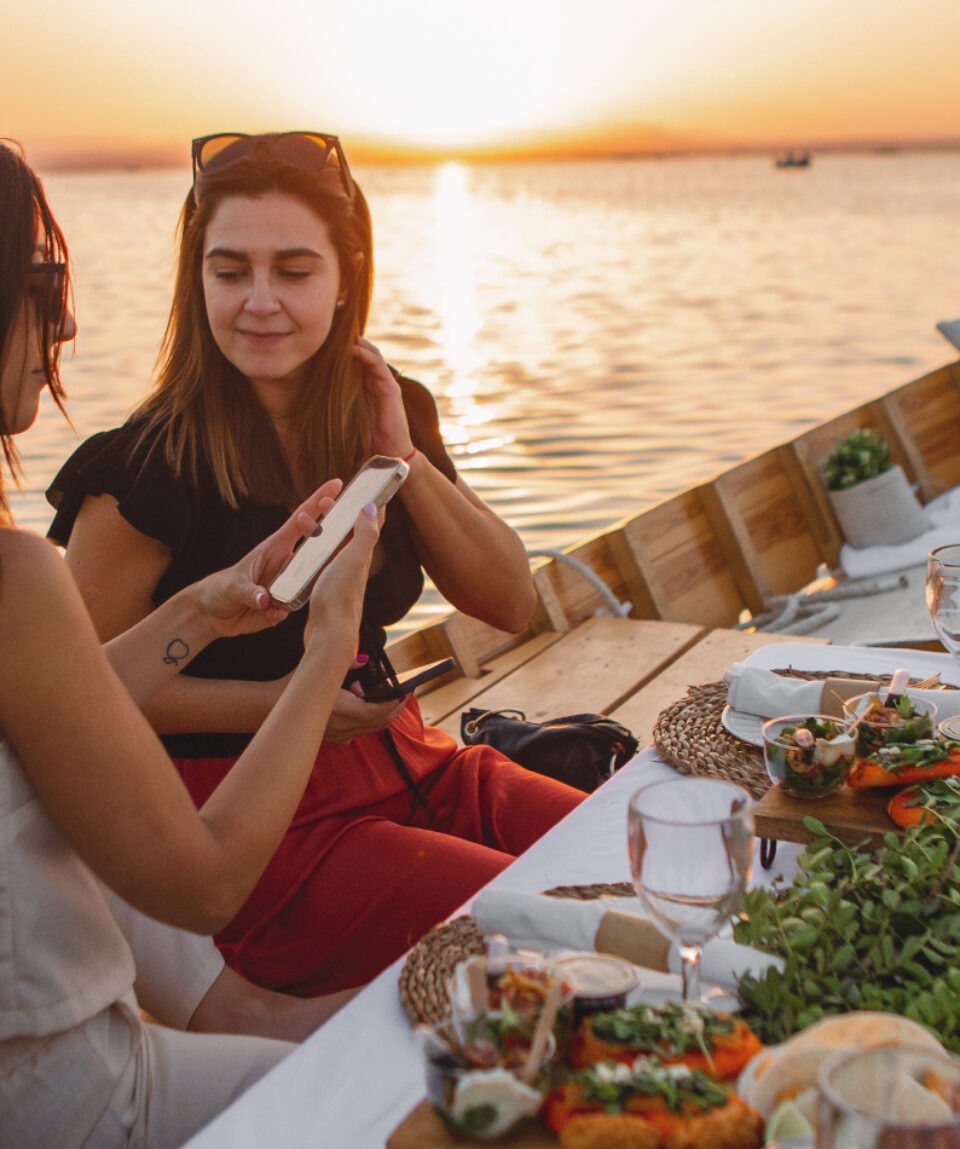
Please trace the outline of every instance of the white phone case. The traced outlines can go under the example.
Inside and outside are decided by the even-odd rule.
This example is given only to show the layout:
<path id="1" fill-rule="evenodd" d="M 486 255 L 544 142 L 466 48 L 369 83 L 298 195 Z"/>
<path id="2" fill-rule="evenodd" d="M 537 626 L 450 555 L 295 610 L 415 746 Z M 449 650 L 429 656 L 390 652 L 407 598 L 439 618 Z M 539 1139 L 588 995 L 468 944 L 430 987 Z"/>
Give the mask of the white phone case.
<path id="1" fill-rule="evenodd" d="M 381 507 L 386 504 L 406 478 L 410 468 L 403 460 L 385 456 L 374 456 L 366 462 L 344 489 L 321 523 L 318 534 L 305 540 L 269 588 L 274 601 L 290 610 L 300 609 L 308 599 L 313 583 L 320 572 L 352 529 L 363 506 L 368 503 Z"/>

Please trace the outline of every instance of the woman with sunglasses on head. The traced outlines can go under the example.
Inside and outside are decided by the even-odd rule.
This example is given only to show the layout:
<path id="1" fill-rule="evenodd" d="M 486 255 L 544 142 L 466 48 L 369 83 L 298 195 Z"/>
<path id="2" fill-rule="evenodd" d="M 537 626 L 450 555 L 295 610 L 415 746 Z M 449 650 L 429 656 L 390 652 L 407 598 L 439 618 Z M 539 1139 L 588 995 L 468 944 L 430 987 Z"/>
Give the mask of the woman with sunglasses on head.
<path id="1" fill-rule="evenodd" d="M 519 767 L 488 747 L 461 748 L 444 732 L 423 725 L 416 701 L 374 703 L 362 695 L 387 675 L 384 628 L 402 618 L 419 597 L 425 571 L 453 606 L 503 630 L 520 631 L 536 603 L 526 553 L 515 533 L 458 476 L 441 439 L 435 404 L 427 389 L 390 368 L 363 335 L 370 303 L 373 257 L 369 211 L 335 137 L 298 133 L 208 137 L 194 142 L 194 184 L 182 211 L 176 288 L 156 388 L 124 427 L 89 439 L 65 466 L 49 494 L 58 511 L 51 533 L 62 544 L 102 638 L 138 621 L 185 582 L 222 563 L 283 516 L 319 477 L 350 478 L 373 453 L 403 458 L 411 471 L 389 506 L 368 582 L 358 646 L 367 665 L 340 693 L 306 794 L 289 833 L 250 900 L 217 939 L 228 962 L 254 982 L 306 996 L 359 984 L 372 977 L 498 873 L 581 800 L 582 794 Z M 146 707 L 198 803 L 229 772 L 235 755 L 271 711 L 278 692 L 299 658 L 300 617 L 294 614 L 276 629 L 230 648 L 214 646 Z"/>
<path id="2" fill-rule="evenodd" d="M 302 539 L 313 532 L 339 487 L 333 482 L 310 495 L 276 532 L 233 565 L 175 593 L 145 621 L 102 648 L 71 576 L 53 546 L 14 527 L 0 489 L 0 1144 L 50 1147 L 179 1146 L 292 1048 L 284 1041 L 180 1032 L 143 1023 L 134 992 L 134 958 L 112 912 L 108 889 L 141 912 L 179 929 L 210 934 L 234 917 L 293 818 L 339 684 L 354 655 L 365 580 L 378 531 L 373 507 L 358 520 L 352 541 L 324 572 L 312 596 L 303 656 L 272 713 L 230 774 L 198 812 L 139 706 L 211 642 L 261 631 L 283 618 L 264 588 Z M 58 367 L 60 344 L 74 335 L 66 244 L 37 179 L 14 149 L 0 142 L 0 441 L 13 474 L 18 470 L 14 437 L 33 425 L 44 386 L 62 404 Z"/>

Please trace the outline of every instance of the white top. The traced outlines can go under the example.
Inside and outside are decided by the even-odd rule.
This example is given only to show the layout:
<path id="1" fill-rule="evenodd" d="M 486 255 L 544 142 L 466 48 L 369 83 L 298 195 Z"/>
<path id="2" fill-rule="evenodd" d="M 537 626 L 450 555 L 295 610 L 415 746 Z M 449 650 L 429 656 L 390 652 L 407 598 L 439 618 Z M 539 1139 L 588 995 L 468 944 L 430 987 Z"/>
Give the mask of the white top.
<path id="1" fill-rule="evenodd" d="M 130 990 L 135 979 L 132 954 L 109 909 L 99 882 L 50 819 L 7 741 L 0 742 L 0 1040 L 18 1036 L 42 1036 L 78 1026 L 118 1000 Z"/>

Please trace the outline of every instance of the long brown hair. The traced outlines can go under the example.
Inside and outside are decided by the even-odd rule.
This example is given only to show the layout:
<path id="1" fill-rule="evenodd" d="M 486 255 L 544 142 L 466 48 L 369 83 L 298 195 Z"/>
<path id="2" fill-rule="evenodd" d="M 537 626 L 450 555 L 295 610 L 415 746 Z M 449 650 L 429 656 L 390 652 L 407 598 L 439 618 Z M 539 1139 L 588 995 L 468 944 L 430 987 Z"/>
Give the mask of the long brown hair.
<path id="1" fill-rule="evenodd" d="M 0 144 L 0 370 L 9 352 L 14 325 L 21 320 L 31 264 L 37 260 L 36 248 L 42 248 L 42 260 L 67 264 L 59 298 L 46 298 L 37 302 L 36 323 L 44 336 L 42 345 L 44 376 L 55 403 L 62 411 L 65 395 L 59 378 L 60 342 L 48 336 L 64 320 L 69 292 L 69 258 L 65 238 L 48 205 L 41 182 L 25 161 L 19 148 L 13 141 L 2 140 Z M 0 443 L 13 479 L 17 481 L 22 471 L 15 444 L 0 407 Z M 10 522 L 9 510 L 0 475 L 0 521 Z"/>
<path id="2" fill-rule="evenodd" d="M 372 230 L 368 206 L 358 186 L 348 198 L 334 168 L 309 173 L 257 154 L 197 176 L 196 194 L 190 192 L 180 215 L 178 262 L 173 302 L 160 354 L 156 386 L 133 415 L 147 420 L 133 448 L 135 452 L 157 438 L 173 471 L 197 483 L 202 460 L 208 465 L 222 500 L 235 508 L 244 497 L 270 505 L 293 505 L 305 494 L 298 487 L 312 488 L 330 476 L 350 477 L 368 454 L 373 412 L 353 351 L 356 339 L 366 326 L 373 280 Z M 324 222 L 338 257 L 343 306 L 336 309 L 329 335 L 310 363 L 291 424 L 297 429 L 294 456 L 288 460 L 248 379 L 227 360 L 214 341 L 207 316 L 202 285 L 203 242 L 207 227 L 220 203 L 229 197 L 256 198 L 279 192 L 299 200 Z"/>

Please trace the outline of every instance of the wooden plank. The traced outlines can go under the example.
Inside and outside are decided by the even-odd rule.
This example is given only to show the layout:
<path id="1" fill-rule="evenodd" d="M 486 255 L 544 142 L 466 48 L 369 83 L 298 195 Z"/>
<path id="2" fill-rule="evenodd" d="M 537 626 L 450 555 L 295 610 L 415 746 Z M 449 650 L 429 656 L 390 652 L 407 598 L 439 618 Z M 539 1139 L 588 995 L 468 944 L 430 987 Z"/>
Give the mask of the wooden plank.
<path id="1" fill-rule="evenodd" d="M 922 499 L 926 501 L 948 489 L 960 484 L 960 455 L 956 447 L 960 434 L 960 364 L 954 363 L 931 373 L 888 394 L 880 402 L 895 429 L 909 465 L 908 470 L 920 485 Z"/>
<path id="2" fill-rule="evenodd" d="M 814 504 L 812 498 L 800 497 L 806 486 L 803 474 L 793 464 L 793 455 L 777 447 L 731 469 L 714 480 L 713 486 L 736 541 L 738 559 L 748 570 L 750 580 L 764 601 L 774 595 L 792 593 L 816 577 L 817 569 L 823 557 L 817 532 L 808 518 Z"/>
<path id="3" fill-rule="evenodd" d="M 746 602 L 733 576 L 701 497 L 699 488 L 693 488 L 658 504 L 623 524 L 610 545 L 622 566 L 629 564 L 637 570 L 632 617 L 656 617 L 708 626 L 729 626 L 736 622 Z"/>
<path id="4" fill-rule="evenodd" d="M 592 617 L 472 700 L 473 705 L 489 709 L 518 708 L 534 722 L 576 712 L 609 713 L 644 683 L 651 680 L 703 635 L 703 628 L 681 623 Z M 440 726 L 454 736 L 459 736 L 459 714 L 448 717 Z"/>
<path id="5" fill-rule="evenodd" d="M 459 715 L 462 710 L 473 704 L 473 700 L 503 678 L 528 662 L 561 638 L 561 634 L 547 631 L 492 659 L 485 665 L 479 677 L 461 678 L 433 690 L 419 698 L 424 721 L 431 725 L 439 725 L 446 719 L 451 717 L 455 720 L 457 733 L 459 734 Z"/>
<path id="6" fill-rule="evenodd" d="M 757 565 L 752 559 L 752 546 L 736 510 L 734 502 L 722 485 L 718 486 L 716 481 L 701 488 L 701 497 L 732 575 L 747 606 L 755 614 L 761 610 L 766 599 L 770 597 L 770 588 L 757 580 Z"/>
<path id="7" fill-rule="evenodd" d="M 392 664 L 397 671 L 402 671 L 455 654 L 446 631 L 447 619 L 442 619 L 438 622 L 430 623 L 388 643 L 387 652 Z"/>
<path id="8" fill-rule="evenodd" d="M 483 1142 L 459 1135 L 446 1126 L 427 1100 L 423 1098 L 389 1136 L 386 1143 L 386 1149 L 454 1149 L 459 1146 L 475 1148 Z M 540 1125 L 531 1121 L 520 1126 L 514 1132 L 496 1139 L 496 1144 L 507 1149 L 558 1149 L 558 1141 Z"/>
<path id="9" fill-rule="evenodd" d="M 597 610 L 610 607 L 609 601 L 590 579 L 568 562 L 553 558 L 534 571 L 534 582 L 549 617 L 551 629 L 568 629 L 593 616 Z M 564 550 L 563 554 L 585 565 L 620 602 L 630 601 L 630 592 L 609 542 L 610 531 L 604 531 Z"/>
<path id="10" fill-rule="evenodd" d="M 734 662 L 741 661 L 760 648 L 768 645 L 798 641 L 825 644 L 825 639 L 799 639 L 795 636 L 767 634 L 751 634 L 730 630 L 712 630 L 614 710 L 611 716 L 628 727 L 643 746 L 651 741 L 654 723 L 665 708 L 685 695 L 688 686 L 719 680 Z"/>
<path id="11" fill-rule="evenodd" d="M 886 814 L 886 806 L 894 791 L 885 789 L 858 791 L 845 787 L 833 795 L 813 800 L 796 799 L 785 794 L 779 786 L 774 786 L 759 800 L 754 809 L 755 832 L 758 837 L 804 844 L 816 837 L 802 823 L 809 814 L 821 820 L 830 832 L 849 845 L 868 839 L 878 841 L 888 832 L 902 832 Z"/>
<path id="12" fill-rule="evenodd" d="M 838 568 L 840 551 L 844 538 L 840 530 L 821 475 L 820 462 L 814 455 L 811 443 L 807 436 L 801 436 L 788 445 L 796 461 L 796 465 L 805 477 L 809 497 L 816 508 L 816 521 L 821 526 L 820 546 L 824 561 L 832 568 Z"/>

